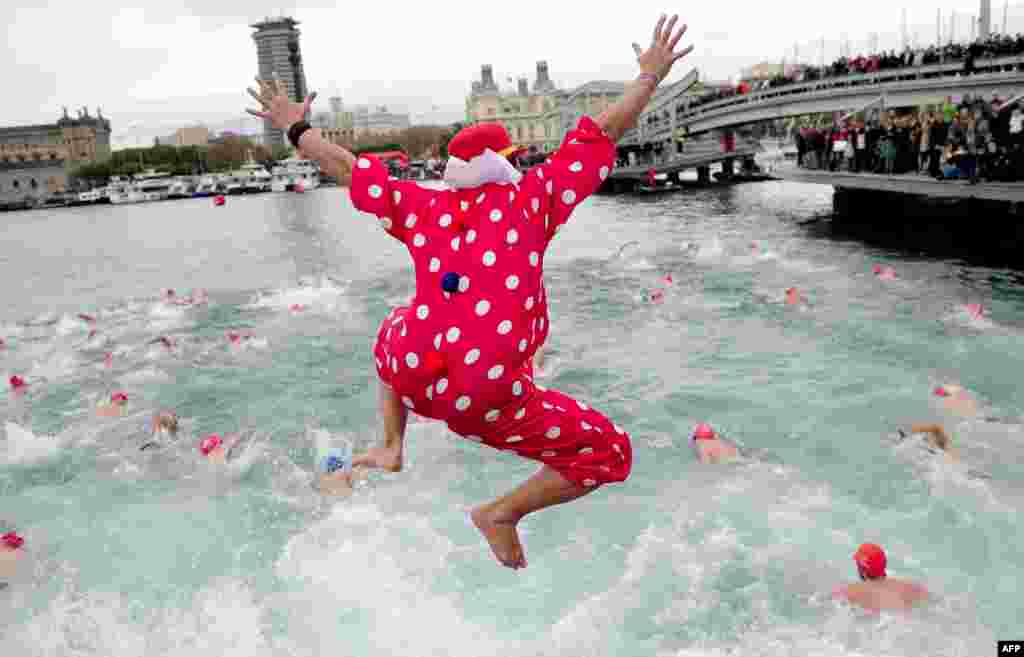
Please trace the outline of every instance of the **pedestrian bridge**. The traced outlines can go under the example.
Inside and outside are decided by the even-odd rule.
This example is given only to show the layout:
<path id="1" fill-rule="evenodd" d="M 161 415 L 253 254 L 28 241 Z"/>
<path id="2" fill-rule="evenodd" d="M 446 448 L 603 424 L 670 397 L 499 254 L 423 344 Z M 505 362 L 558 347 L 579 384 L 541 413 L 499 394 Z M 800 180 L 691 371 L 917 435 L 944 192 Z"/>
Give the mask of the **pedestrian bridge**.
<path id="1" fill-rule="evenodd" d="M 965 74 L 963 62 L 896 69 L 866 74 L 856 74 L 787 85 L 731 97 L 697 106 L 687 105 L 689 99 L 679 98 L 672 114 L 662 112 L 660 117 L 693 134 L 758 122 L 809 114 L 839 112 L 859 109 L 879 101 L 886 107 L 910 107 L 942 103 L 946 97 L 968 94 L 990 96 L 994 91 L 1003 96 L 1015 95 L 1024 89 L 1024 55 L 980 60 L 975 61 L 973 74 Z M 641 115 L 641 125 L 649 118 Z"/>

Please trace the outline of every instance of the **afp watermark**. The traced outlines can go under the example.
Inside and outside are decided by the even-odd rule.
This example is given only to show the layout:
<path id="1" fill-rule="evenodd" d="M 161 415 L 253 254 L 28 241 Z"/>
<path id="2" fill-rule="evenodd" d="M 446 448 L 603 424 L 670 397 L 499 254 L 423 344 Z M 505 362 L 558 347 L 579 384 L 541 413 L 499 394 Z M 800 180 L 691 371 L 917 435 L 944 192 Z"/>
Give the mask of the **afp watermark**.
<path id="1" fill-rule="evenodd" d="M 997 641 L 997 656 L 1002 657 L 1010 656 L 1019 657 L 1024 657 L 1024 640 L 1020 641 Z"/>

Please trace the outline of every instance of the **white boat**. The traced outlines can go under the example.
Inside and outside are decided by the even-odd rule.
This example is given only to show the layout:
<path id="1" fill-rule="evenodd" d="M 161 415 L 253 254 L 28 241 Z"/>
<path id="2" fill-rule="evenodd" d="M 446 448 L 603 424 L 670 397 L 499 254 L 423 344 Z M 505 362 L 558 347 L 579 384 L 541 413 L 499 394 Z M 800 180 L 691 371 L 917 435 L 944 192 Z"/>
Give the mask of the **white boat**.
<path id="1" fill-rule="evenodd" d="M 81 205 L 89 205 L 99 203 L 103 195 L 103 190 L 99 189 L 94 189 L 88 191 L 79 193 L 70 201 L 70 205 L 76 206 Z"/>
<path id="2" fill-rule="evenodd" d="M 210 175 L 204 175 L 199 178 L 193 193 L 193 197 L 208 197 L 220 193 L 220 187 L 217 177 Z"/>
<path id="3" fill-rule="evenodd" d="M 235 171 L 231 172 L 231 180 L 225 187 L 228 194 L 257 193 L 271 191 L 271 174 L 261 165 L 250 160 Z"/>
<path id="4" fill-rule="evenodd" d="M 191 198 L 196 188 L 196 183 L 190 178 L 178 178 L 173 181 L 168 191 L 168 198 L 176 199 L 187 198 Z"/>
<path id="5" fill-rule="evenodd" d="M 168 198 L 171 186 L 175 182 L 170 173 L 160 172 L 151 169 L 135 176 L 133 180 L 132 192 L 139 198 L 140 202 L 146 202 L 163 200 Z"/>
<path id="6" fill-rule="evenodd" d="M 271 190 L 276 192 L 289 191 L 294 191 L 298 184 L 305 192 L 320 187 L 319 167 L 315 161 L 296 159 L 288 159 L 280 162 L 272 169 Z"/>
<path id="7" fill-rule="evenodd" d="M 133 183 L 127 177 L 121 176 L 111 176 L 107 191 L 107 196 L 110 202 L 114 204 L 123 204 L 140 202 L 142 199 L 134 191 Z"/>

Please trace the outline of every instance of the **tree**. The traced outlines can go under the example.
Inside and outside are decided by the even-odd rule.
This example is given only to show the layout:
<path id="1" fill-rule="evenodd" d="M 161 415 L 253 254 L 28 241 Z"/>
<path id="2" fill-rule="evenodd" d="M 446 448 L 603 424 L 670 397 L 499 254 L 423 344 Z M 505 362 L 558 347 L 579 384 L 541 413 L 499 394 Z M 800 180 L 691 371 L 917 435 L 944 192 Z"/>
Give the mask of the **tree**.
<path id="1" fill-rule="evenodd" d="M 254 144 L 251 140 L 236 136 L 229 136 L 224 139 L 222 143 L 211 145 L 208 150 L 207 160 L 211 171 L 222 171 L 236 168 L 251 158 L 256 161 L 268 161 L 271 157 L 271 150 L 265 146 Z"/>
<path id="2" fill-rule="evenodd" d="M 291 147 L 284 145 L 275 145 L 271 152 L 271 158 L 276 161 L 284 160 L 289 158 L 293 155 L 293 150 Z"/>
<path id="3" fill-rule="evenodd" d="M 457 122 L 452 125 L 448 131 L 443 134 L 440 139 L 439 146 L 440 157 L 444 159 L 448 158 L 448 145 L 451 139 L 463 128 L 463 124 Z"/>

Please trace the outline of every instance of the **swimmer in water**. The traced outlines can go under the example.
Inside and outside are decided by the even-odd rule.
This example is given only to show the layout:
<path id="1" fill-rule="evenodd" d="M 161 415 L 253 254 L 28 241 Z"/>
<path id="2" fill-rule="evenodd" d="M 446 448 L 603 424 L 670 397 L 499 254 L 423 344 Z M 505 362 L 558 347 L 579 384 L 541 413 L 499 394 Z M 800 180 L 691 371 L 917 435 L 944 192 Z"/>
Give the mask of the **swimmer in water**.
<path id="1" fill-rule="evenodd" d="M 5 534 L 0 538 L 0 588 L 3 588 L 10 580 L 14 579 L 18 569 L 18 565 L 24 554 L 23 545 L 25 540 L 16 533 L 12 531 Z"/>
<path id="2" fill-rule="evenodd" d="M 873 272 L 879 280 L 890 281 L 896 280 L 896 274 L 894 269 L 890 266 L 883 266 L 876 264 L 873 268 Z"/>
<path id="3" fill-rule="evenodd" d="M 888 578 L 886 573 L 887 559 L 882 548 L 874 544 L 866 543 L 861 545 L 853 556 L 861 582 L 842 586 L 833 591 L 833 598 L 842 599 L 873 612 L 901 610 L 908 610 L 917 605 L 929 601 L 930 595 L 924 586 L 911 581 Z"/>
<path id="4" fill-rule="evenodd" d="M 322 170 L 349 185 L 353 207 L 378 217 L 382 228 L 406 247 L 413 261 L 416 280 L 416 303 L 394 309 L 380 327 L 374 349 L 385 443 L 354 459 L 354 464 L 401 472 L 408 411 L 445 421 L 454 434 L 541 463 L 539 471 L 510 493 L 473 509 L 469 516 L 502 566 L 516 569 L 528 566 L 517 526 L 528 514 L 579 499 L 604 485 L 627 480 L 633 463 L 630 435 L 598 411 L 562 393 L 535 386 L 528 362 L 548 333 L 547 304 L 543 288 L 542 256 L 579 203 L 599 189 L 616 163 L 615 145 L 635 123 L 662 81 L 693 46 L 675 52 L 686 26 L 674 30 L 679 17 L 660 17 L 648 50 L 632 45 L 642 73 L 617 101 L 595 118 L 583 116 L 551 158 L 522 174 L 509 159 L 519 152 L 501 123 L 483 123 L 462 129 L 450 142 L 444 189 L 426 189 L 410 181 L 392 180 L 384 163 L 370 155 L 358 156 L 326 140 L 305 121 L 314 98 L 292 103 L 282 80 L 258 80 L 260 91 L 248 90 L 263 109 L 246 111 L 285 131 L 305 158 L 319 160 Z"/>
<path id="5" fill-rule="evenodd" d="M 153 415 L 147 424 L 149 439 L 140 447 L 140 451 L 144 451 L 148 449 L 158 449 L 177 438 L 179 423 L 178 416 L 172 411 L 162 411 Z"/>
<path id="6" fill-rule="evenodd" d="M 961 417 L 970 418 L 976 417 L 979 412 L 977 402 L 961 386 L 953 384 L 944 384 L 936 387 L 933 391 L 934 396 L 942 399 L 942 405 L 945 410 L 953 414 Z"/>
<path id="7" fill-rule="evenodd" d="M 125 392 L 116 392 L 111 394 L 109 401 L 105 402 L 101 400 L 97 405 L 95 414 L 99 417 L 122 417 L 127 410 L 128 396 Z"/>
<path id="8" fill-rule="evenodd" d="M 798 288 L 792 287 L 785 290 L 785 301 L 786 305 L 795 306 L 801 306 L 808 303 L 807 298 L 801 294 Z"/>
<path id="9" fill-rule="evenodd" d="M 210 434 L 199 443 L 198 450 L 207 462 L 217 465 L 224 465 L 237 456 L 237 450 L 239 446 L 243 444 L 245 437 L 243 434 L 235 434 L 229 435 L 223 438 L 217 434 Z"/>
<path id="10" fill-rule="evenodd" d="M 24 378 L 18 375 L 12 375 L 9 379 L 9 384 L 13 392 L 18 393 L 22 393 L 27 390 L 28 384 L 24 379 Z"/>
<path id="11" fill-rule="evenodd" d="M 718 435 L 711 426 L 705 423 L 701 423 L 696 426 L 690 439 L 692 447 L 699 461 L 704 464 L 721 464 L 736 461 L 741 457 L 739 451 L 735 446 L 724 440 Z"/>
<path id="12" fill-rule="evenodd" d="M 956 451 L 952 448 L 952 440 L 941 425 L 937 424 L 915 424 L 910 427 L 909 434 L 919 434 L 925 436 L 925 444 L 928 449 L 934 453 L 942 453 L 949 461 L 958 461 L 959 458 Z M 908 437 L 908 433 L 901 429 L 898 431 L 901 441 Z"/>

